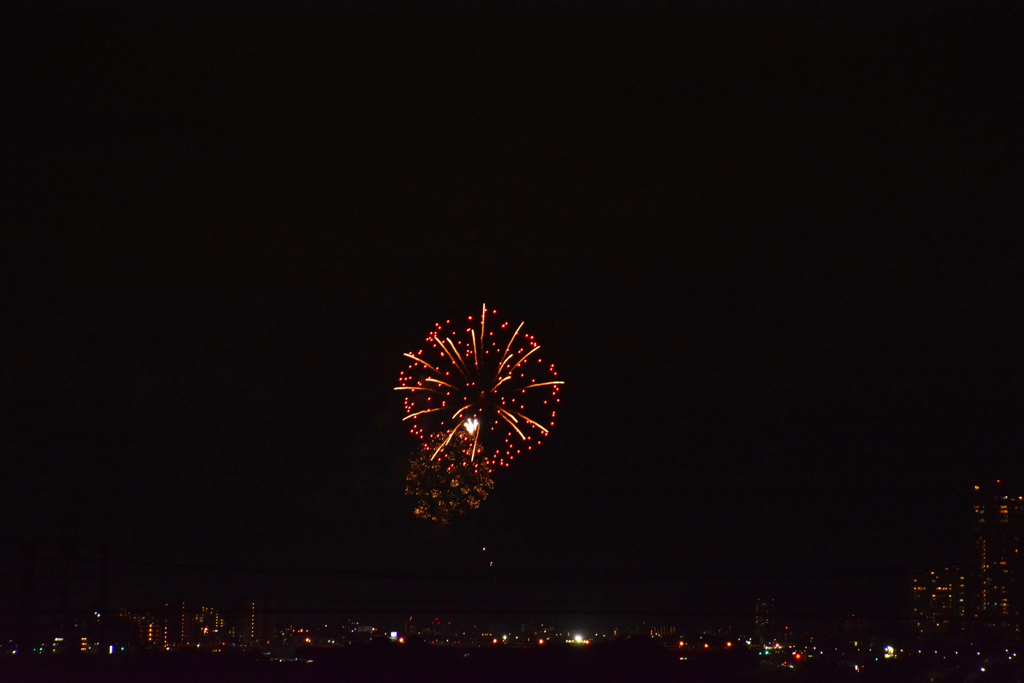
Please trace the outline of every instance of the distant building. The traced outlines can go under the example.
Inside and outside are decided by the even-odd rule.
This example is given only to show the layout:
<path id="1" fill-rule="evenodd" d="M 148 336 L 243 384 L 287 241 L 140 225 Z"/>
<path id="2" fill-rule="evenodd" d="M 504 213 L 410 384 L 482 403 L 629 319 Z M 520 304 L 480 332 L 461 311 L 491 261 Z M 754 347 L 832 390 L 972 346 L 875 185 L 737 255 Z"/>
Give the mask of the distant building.
<path id="1" fill-rule="evenodd" d="M 925 572 L 912 579 L 912 613 L 916 632 L 922 635 L 952 633 L 960 629 L 967 612 L 967 581 L 964 573 L 958 566 L 948 566 L 933 571 Z"/>
<path id="2" fill-rule="evenodd" d="M 185 647 L 196 641 L 193 611 L 185 601 L 178 601 L 165 604 L 165 615 L 163 636 L 167 645 L 180 648 Z"/>
<path id="3" fill-rule="evenodd" d="M 764 645 L 775 640 L 774 613 L 774 599 L 768 600 L 764 600 L 758 599 L 755 608 L 755 638 L 758 644 Z"/>
<path id="4" fill-rule="evenodd" d="M 167 646 L 165 620 L 151 617 L 146 620 L 139 639 L 140 643 L 144 648 L 151 649 L 163 649 Z"/>
<path id="5" fill-rule="evenodd" d="M 203 606 L 194 616 L 198 641 L 204 646 L 221 647 L 230 641 L 223 616 L 215 609 Z"/>
<path id="6" fill-rule="evenodd" d="M 998 481 L 994 487 L 975 487 L 972 509 L 972 536 L 970 606 L 971 615 L 978 626 L 1011 637 L 1020 637 L 1022 611 L 1024 607 L 1022 591 L 1022 532 L 1024 528 L 1024 496 Z"/>
<path id="7" fill-rule="evenodd" d="M 250 646 L 261 647 L 274 643 L 275 638 L 275 624 L 273 602 L 269 597 L 265 596 L 262 600 L 254 601 L 249 604 L 249 614 L 248 633 Z"/>
<path id="8" fill-rule="evenodd" d="M 129 636 L 128 640 L 133 647 L 144 650 L 151 649 L 164 649 L 166 645 L 166 614 L 157 614 L 151 613 L 137 614 L 125 609 L 121 609 L 118 616 L 120 621 L 128 625 Z"/>
<path id="9" fill-rule="evenodd" d="M 674 639 L 677 631 L 675 626 L 651 623 L 647 621 L 634 622 L 628 633 L 629 637 L 649 638 L 659 640 Z M 616 628 L 616 636 L 620 635 Z"/>
<path id="10" fill-rule="evenodd" d="M 657 640 L 674 639 L 676 635 L 676 626 L 653 625 L 649 630 L 649 637 Z"/>

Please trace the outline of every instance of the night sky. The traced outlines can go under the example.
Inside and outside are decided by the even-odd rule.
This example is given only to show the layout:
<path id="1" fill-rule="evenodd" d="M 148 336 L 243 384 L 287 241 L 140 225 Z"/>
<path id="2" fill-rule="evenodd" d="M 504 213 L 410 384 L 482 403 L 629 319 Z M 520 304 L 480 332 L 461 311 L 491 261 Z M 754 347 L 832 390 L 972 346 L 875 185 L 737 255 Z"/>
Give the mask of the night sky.
<path id="1" fill-rule="evenodd" d="M 1000 478 L 1024 482 L 1024 115 L 1019 16 L 997 6 L 879 4 L 872 10 L 793 3 L 637 11 L 618 6 L 541 8 L 536 4 L 479 12 L 439 5 L 354 6 L 331 11 L 198 3 L 148 10 L 96 3 L 79 10 L 6 9 L 0 24 L 0 203 L 6 226 L 0 247 L 0 536 L 5 562 L 3 600 L 16 599 L 18 550 L 29 539 L 44 560 L 73 545 L 86 576 L 105 545 L 111 556 L 110 606 L 155 604 L 181 596 L 206 604 L 271 593 L 279 603 L 338 610 L 743 615 L 758 597 L 775 597 L 779 613 L 827 619 L 855 612 L 891 618 L 907 605 L 909 571 L 968 557 L 968 489 Z M 416 446 L 404 429 L 396 375 L 436 321 L 477 314 L 482 303 L 533 333 L 565 382 L 560 420 L 543 447 L 503 471 L 484 507 L 443 530 L 415 518 L 403 492 L 406 461 Z"/>

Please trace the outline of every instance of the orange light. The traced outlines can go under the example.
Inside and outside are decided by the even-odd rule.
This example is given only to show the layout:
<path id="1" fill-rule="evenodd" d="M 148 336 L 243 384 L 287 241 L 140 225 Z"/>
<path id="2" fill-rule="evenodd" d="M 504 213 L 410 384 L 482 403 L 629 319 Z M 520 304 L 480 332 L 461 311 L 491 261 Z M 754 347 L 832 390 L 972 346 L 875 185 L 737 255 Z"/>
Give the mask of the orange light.
<path id="1" fill-rule="evenodd" d="M 794 654 L 794 659 L 798 660 L 801 659 L 801 652 L 800 654 L 799 652 Z"/>
<path id="2" fill-rule="evenodd" d="M 538 642 L 539 645 L 543 645 L 545 641 L 544 640 L 542 637 Z"/>

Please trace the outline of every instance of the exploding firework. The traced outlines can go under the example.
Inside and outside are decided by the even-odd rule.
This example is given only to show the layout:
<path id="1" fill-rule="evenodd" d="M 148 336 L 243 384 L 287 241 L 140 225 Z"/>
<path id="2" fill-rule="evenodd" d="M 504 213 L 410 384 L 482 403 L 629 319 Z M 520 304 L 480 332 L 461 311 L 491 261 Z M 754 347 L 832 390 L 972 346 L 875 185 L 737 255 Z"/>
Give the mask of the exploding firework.
<path id="1" fill-rule="evenodd" d="M 459 433 L 472 439 L 472 445 L 467 451 L 472 462 L 485 462 L 490 465 L 508 465 L 516 456 L 538 445 L 554 425 L 560 382 L 554 365 L 544 363 L 538 353 L 540 349 L 533 336 L 522 332 L 523 322 L 513 329 L 508 323 L 493 322 L 497 314 L 484 306 L 478 322 L 471 315 L 463 331 L 449 321 L 443 325 L 438 322 L 425 340 L 426 348 L 404 355 L 412 362 L 399 374 L 399 385 L 394 390 L 404 392 L 405 421 L 411 422 L 410 433 L 425 443 L 432 442 L 432 435 L 439 433 L 442 437 L 429 454 L 431 461 L 444 456 L 446 448 Z"/>
<path id="2" fill-rule="evenodd" d="M 469 510 L 478 508 L 487 497 L 494 485 L 491 475 L 491 467 L 481 459 L 476 459 L 472 451 L 474 439 L 461 430 L 449 439 L 444 433 L 437 433 L 423 443 L 419 453 L 412 458 L 406 480 L 406 495 L 416 498 L 415 516 L 447 526 L 454 517 L 465 515 Z"/>

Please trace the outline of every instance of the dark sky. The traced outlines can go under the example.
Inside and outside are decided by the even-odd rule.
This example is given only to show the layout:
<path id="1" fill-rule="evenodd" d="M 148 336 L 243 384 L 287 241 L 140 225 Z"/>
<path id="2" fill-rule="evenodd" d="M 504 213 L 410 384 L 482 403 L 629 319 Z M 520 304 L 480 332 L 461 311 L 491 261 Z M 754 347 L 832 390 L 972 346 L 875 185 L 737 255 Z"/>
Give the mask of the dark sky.
<path id="1" fill-rule="evenodd" d="M 85 573 L 104 543 L 112 554 L 114 602 L 227 601 L 259 592 L 338 609 L 499 609 L 738 614 L 774 594 L 781 612 L 824 618 L 854 611 L 892 616 L 902 608 L 909 570 L 967 558 L 967 489 L 999 477 L 1024 481 L 1023 75 L 1019 65 L 1020 13 L 948 3 L 940 10 L 899 3 L 869 10 L 789 4 L 651 10 L 513 7 L 485 12 L 393 5 L 328 11 L 194 4 L 175 9 L 5 10 L 0 47 L 4 230 L 0 259 L 0 535 L 9 567 L 28 538 L 45 561 L 73 542 Z M 404 359 L 437 320 L 474 314 L 483 302 L 532 331 L 566 382 L 561 420 L 544 448 L 503 473 L 483 509 L 442 531 L 415 519 L 401 491 L 409 442 L 393 387 Z M 10 570 L 4 596 L 14 601 L 16 571 Z"/>

